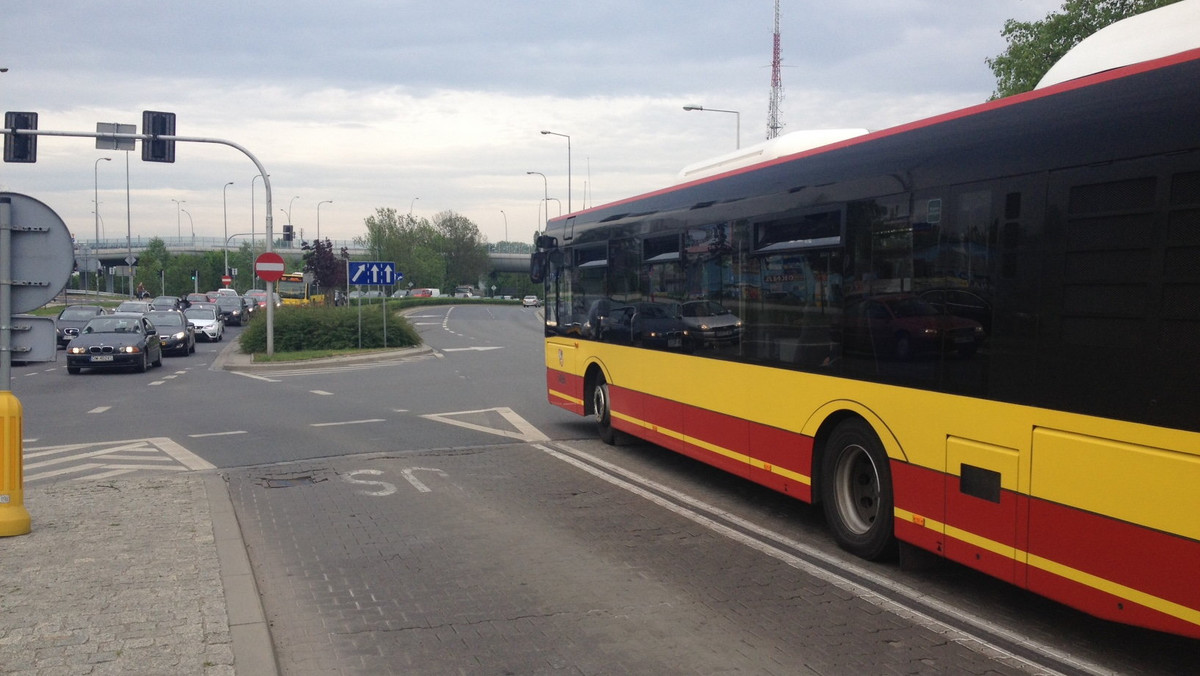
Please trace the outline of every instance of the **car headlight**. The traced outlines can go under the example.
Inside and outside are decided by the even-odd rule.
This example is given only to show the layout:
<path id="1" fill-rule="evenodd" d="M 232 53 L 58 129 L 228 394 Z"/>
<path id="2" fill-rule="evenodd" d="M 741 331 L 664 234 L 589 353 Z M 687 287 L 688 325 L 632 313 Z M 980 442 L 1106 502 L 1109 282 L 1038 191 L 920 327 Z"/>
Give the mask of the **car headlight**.
<path id="1" fill-rule="evenodd" d="M 186 336 L 186 332 L 182 331 L 172 335 L 171 338 L 175 340 L 183 340 Z"/>
<path id="2" fill-rule="evenodd" d="M 69 347 L 67 351 L 69 355 L 70 354 L 74 354 L 78 355 L 87 353 L 87 348 L 81 347 Z"/>
<path id="3" fill-rule="evenodd" d="M 133 354 L 140 353 L 141 351 L 140 347 L 136 345 L 131 345 L 122 347 L 119 351 L 123 353 L 129 353 Z"/>

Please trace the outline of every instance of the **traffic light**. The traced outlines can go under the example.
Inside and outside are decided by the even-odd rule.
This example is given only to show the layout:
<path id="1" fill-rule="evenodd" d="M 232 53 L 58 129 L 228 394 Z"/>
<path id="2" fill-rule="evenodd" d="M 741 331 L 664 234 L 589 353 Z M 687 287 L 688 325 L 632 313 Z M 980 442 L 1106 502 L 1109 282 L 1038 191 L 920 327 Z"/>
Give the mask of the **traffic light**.
<path id="1" fill-rule="evenodd" d="M 196 281 L 198 276 L 198 270 L 193 270 L 192 272 L 191 279 L 192 281 Z"/>
<path id="2" fill-rule="evenodd" d="M 36 163 L 37 135 L 19 135 L 7 133 L 4 139 L 4 162 Z M 38 114 L 34 112 L 5 112 L 5 129 L 37 130 Z"/>
<path id="3" fill-rule="evenodd" d="M 176 117 L 174 113 L 151 111 L 143 111 L 142 134 L 153 138 L 142 141 L 142 161 L 174 163 L 175 159 L 175 140 L 159 140 L 159 136 L 175 136 Z"/>
<path id="4" fill-rule="evenodd" d="M 283 240 L 287 242 L 292 242 L 294 238 L 294 231 L 293 226 L 289 224 L 282 225 L 283 231 Z"/>

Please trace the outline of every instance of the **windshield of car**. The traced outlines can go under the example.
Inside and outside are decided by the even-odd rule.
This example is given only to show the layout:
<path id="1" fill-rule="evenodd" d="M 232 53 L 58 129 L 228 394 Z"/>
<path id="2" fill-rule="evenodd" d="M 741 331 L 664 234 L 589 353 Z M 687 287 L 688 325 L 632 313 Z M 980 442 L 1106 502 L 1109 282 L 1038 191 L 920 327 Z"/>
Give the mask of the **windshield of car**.
<path id="1" fill-rule="evenodd" d="M 683 303 L 682 310 L 683 317 L 709 317 L 727 314 L 731 314 L 729 310 L 717 303 L 712 301 L 697 301 L 695 302 Z"/>
<path id="2" fill-rule="evenodd" d="M 67 308 L 62 311 L 59 318 L 65 320 L 86 320 L 96 316 L 97 312 L 95 308 L 73 307 L 75 308 Z"/>
<path id="3" fill-rule="evenodd" d="M 152 320 L 156 326 L 163 326 L 176 327 L 184 325 L 181 315 L 174 313 L 154 313 L 152 316 Z"/>
<path id="4" fill-rule="evenodd" d="M 896 299 L 887 302 L 888 306 L 896 317 L 911 317 L 932 316 L 938 314 L 936 308 L 929 304 L 912 297 Z"/>
<path id="5" fill-rule="evenodd" d="M 98 317 L 93 319 L 84 327 L 84 334 L 97 333 L 134 333 L 139 332 L 140 328 L 139 322 L 133 319 L 128 318 L 106 317 Z"/>
<path id="6" fill-rule="evenodd" d="M 188 319 L 215 320 L 215 311 L 207 308 L 190 308 L 183 313 Z"/>
<path id="7" fill-rule="evenodd" d="M 118 305 L 115 311 L 120 312 L 143 312 L 147 310 L 148 304 L 143 302 L 127 301 Z"/>

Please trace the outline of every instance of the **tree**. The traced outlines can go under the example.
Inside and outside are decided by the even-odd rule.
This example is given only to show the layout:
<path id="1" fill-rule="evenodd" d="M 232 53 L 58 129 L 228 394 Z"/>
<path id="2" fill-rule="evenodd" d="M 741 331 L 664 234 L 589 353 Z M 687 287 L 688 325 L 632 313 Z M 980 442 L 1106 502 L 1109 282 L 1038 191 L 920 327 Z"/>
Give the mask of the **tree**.
<path id="1" fill-rule="evenodd" d="M 370 251 L 371 259 L 395 262 L 406 282 L 422 287 L 444 288 L 446 275 L 446 260 L 440 245 L 440 235 L 427 220 L 415 218 L 410 215 L 400 217 L 394 208 L 378 208 L 375 214 L 363 220 L 368 233 L 355 241 Z"/>
<path id="2" fill-rule="evenodd" d="M 303 271 L 312 274 L 320 291 L 324 296 L 326 305 L 331 305 L 334 299 L 333 294 L 326 291 L 344 288 L 346 281 L 346 266 L 348 255 L 344 248 L 340 254 L 335 254 L 331 241 L 327 238 L 323 241 L 318 240 L 311 244 L 303 242 L 301 247 L 305 252 L 303 256 L 304 262 Z"/>
<path id="3" fill-rule="evenodd" d="M 1024 22 L 1007 20 L 1001 33 L 1008 43 L 1007 49 L 1001 55 L 985 60 L 996 76 L 997 84 L 992 100 L 1032 90 L 1051 66 L 1082 40 L 1116 21 L 1173 3 L 1179 0 L 1067 0 L 1061 7 L 1061 13 L 1050 13 L 1042 21 Z"/>
<path id="4" fill-rule="evenodd" d="M 446 276 L 451 285 L 465 284 L 476 285 L 486 272 L 488 265 L 486 243 L 476 224 L 469 219 L 453 211 L 444 211 L 434 216 L 434 224 L 441 238 L 440 244 L 446 261 Z"/>

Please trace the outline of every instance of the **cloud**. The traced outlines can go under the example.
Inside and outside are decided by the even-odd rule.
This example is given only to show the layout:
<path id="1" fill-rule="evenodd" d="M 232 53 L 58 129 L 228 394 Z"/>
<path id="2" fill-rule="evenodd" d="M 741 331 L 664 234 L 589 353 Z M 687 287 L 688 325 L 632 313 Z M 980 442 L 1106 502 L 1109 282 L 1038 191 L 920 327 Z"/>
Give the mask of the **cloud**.
<path id="1" fill-rule="evenodd" d="M 89 131 L 99 122 L 139 123 L 142 109 L 177 112 L 178 135 L 231 140 L 249 149 L 270 172 L 276 223 L 290 204 L 294 223 L 312 237 L 320 201 L 322 235 L 346 240 L 362 233 L 362 220 L 381 206 L 425 216 L 452 209 L 473 219 L 492 241 L 503 239 L 506 216 L 510 238 L 529 239 L 538 222 L 544 192 L 568 205 L 566 139 L 538 134 L 543 128 L 570 135 L 571 204 L 578 209 L 668 185 L 682 166 L 731 150 L 736 138 L 732 115 L 682 111 L 685 103 L 738 111 L 743 145 L 765 138 L 774 2 L 735 3 L 701 0 L 647 3 L 624 0 L 494 3 L 460 0 L 375 0 L 187 3 L 44 0 L 8 8 L 0 64 L 12 69 L 0 78 L 0 100 L 7 110 L 37 110 L 43 129 Z M 784 0 L 782 35 L 785 130 L 823 127 L 886 127 L 979 102 L 989 95 L 995 83 L 983 60 L 1003 50 L 1000 32 L 1005 18 L 1038 19 L 1059 3 L 1037 0 L 958 3 L 936 0 L 848 0 L 838 3 Z M 186 201 L 199 235 L 222 236 L 227 222 L 263 226 L 265 198 L 252 163 L 237 151 L 217 145 L 180 144 L 174 166 L 130 161 L 130 229 L 136 234 L 172 236 L 181 229 L 174 199 Z M 78 234 L 91 238 L 95 191 L 105 223 L 126 223 L 124 162 L 99 163 L 92 140 L 41 138 L 38 164 L 0 166 L 0 189 L 30 194 L 52 205 Z"/>

